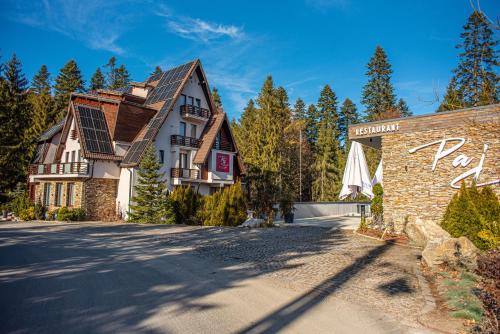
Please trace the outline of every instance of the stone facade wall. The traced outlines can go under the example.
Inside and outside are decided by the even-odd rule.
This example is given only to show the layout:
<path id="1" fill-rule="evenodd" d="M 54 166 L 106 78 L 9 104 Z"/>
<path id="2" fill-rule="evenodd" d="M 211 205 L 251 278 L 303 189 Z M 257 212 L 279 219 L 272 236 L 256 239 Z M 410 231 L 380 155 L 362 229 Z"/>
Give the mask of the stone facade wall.
<path id="1" fill-rule="evenodd" d="M 491 122 L 483 123 L 468 122 L 461 124 L 452 124 L 447 128 L 424 130 L 398 133 L 382 136 L 383 181 L 384 185 L 384 218 L 386 222 L 392 221 L 398 231 L 403 230 L 405 219 L 410 222 L 414 221 L 418 218 L 440 222 L 448 204 L 452 197 L 458 190 L 449 186 L 453 179 L 479 165 L 485 144 L 488 146 L 478 183 L 487 182 L 500 179 L 500 122 L 498 117 Z M 456 137 L 465 138 L 465 143 L 459 149 L 438 161 L 436 168 L 432 172 L 432 167 L 435 156 L 439 148 L 439 144 L 432 145 L 412 153 L 408 152 L 411 149 L 435 141 Z M 465 167 L 459 165 L 453 167 L 452 163 L 462 153 L 473 160 Z M 491 186 L 500 198 L 500 184 Z M 459 142 L 448 142 L 444 149 L 450 148 Z M 471 175 L 464 180 L 469 184 L 473 180 Z"/>
<path id="2" fill-rule="evenodd" d="M 118 180 L 114 179 L 93 178 L 88 180 L 84 184 L 84 197 L 83 206 L 86 211 L 87 219 L 92 220 L 107 220 L 114 219 L 116 215 L 116 202 L 118 186 Z"/>
<path id="3" fill-rule="evenodd" d="M 75 179 L 50 179 L 52 180 L 40 181 L 36 183 L 35 190 L 35 204 L 39 201 L 44 202 L 44 189 L 46 183 L 51 185 L 50 200 L 50 204 L 48 207 L 48 211 L 53 210 L 62 207 L 66 206 L 67 202 L 67 191 L 68 183 L 74 183 L 74 208 L 82 208 L 83 183 L 81 180 Z M 62 183 L 61 206 L 56 206 L 55 201 L 56 187 L 57 183 Z"/>

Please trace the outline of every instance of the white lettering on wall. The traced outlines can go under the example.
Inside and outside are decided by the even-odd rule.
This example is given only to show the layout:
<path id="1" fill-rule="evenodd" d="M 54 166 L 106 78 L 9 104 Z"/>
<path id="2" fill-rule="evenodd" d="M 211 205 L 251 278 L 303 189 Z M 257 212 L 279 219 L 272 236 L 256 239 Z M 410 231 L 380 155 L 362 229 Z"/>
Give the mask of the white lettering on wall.
<path id="1" fill-rule="evenodd" d="M 357 136 L 361 135 L 365 135 L 382 133 L 391 132 L 395 132 L 399 130 L 399 123 L 392 123 L 394 124 L 381 125 L 364 127 L 355 129 L 355 133 Z"/>
<path id="2" fill-rule="evenodd" d="M 413 153 L 424 148 L 434 145 L 439 144 L 438 150 L 436 152 L 431 170 L 434 171 L 439 161 L 445 157 L 453 153 L 462 147 L 465 143 L 465 138 L 449 138 L 428 143 L 409 150 L 409 153 Z M 450 182 L 450 186 L 456 189 L 460 188 L 459 182 L 473 175 L 473 177 L 478 183 L 488 148 L 488 144 L 484 144 L 481 157 L 477 166 L 459 175 Z M 454 168 L 459 167 L 466 167 L 471 163 L 473 159 L 464 154 L 460 154 L 453 160 L 452 165 Z M 478 187 L 500 183 L 500 179 L 476 184 Z M 459 142 L 451 147 L 445 150 L 446 143 Z"/>

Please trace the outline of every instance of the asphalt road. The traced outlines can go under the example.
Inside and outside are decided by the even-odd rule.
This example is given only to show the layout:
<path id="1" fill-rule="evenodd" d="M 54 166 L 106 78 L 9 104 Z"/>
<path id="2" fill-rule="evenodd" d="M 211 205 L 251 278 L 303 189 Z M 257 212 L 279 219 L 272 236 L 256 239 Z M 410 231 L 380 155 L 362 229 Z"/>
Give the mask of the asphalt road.
<path id="1" fill-rule="evenodd" d="M 242 265 L 229 264 L 193 251 L 193 245 L 212 243 L 211 238 L 225 237 L 224 230 L 175 226 L 160 227 L 156 226 L 75 224 L 2 224 L 0 230 L 0 333 L 276 333 L 421 333 L 425 332 L 400 325 L 382 310 L 375 310 L 320 291 L 299 291 L 286 288 L 271 278 Z"/>

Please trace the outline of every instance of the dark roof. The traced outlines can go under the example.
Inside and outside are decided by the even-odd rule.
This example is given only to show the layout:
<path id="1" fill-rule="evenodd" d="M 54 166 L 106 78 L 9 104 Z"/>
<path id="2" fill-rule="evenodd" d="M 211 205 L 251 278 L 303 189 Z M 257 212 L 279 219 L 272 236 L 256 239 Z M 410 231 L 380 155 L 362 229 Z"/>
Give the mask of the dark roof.
<path id="1" fill-rule="evenodd" d="M 162 102 L 162 106 L 153 118 L 149 122 L 146 127 L 144 132 L 141 130 L 141 136 L 138 136 L 126 154 L 122 162 L 125 166 L 138 164 L 144 152 L 156 135 L 164 122 L 178 97 L 187 79 L 191 74 L 196 66 L 200 66 L 199 60 L 195 60 L 166 71 L 154 77 L 159 77 L 157 84 L 148 95 L 144 105 L 149 106 Z"/>
<path id="2" fill-rule="evenodd" d="M 64 123 L 65 119 L 63 118 L 62 120 L 55 125 L 53 126 L 41 135 L 38 140 L 40 142 L 42 141 L 46 141 L 50 139 L 55 135 L 62 130 Z"/>

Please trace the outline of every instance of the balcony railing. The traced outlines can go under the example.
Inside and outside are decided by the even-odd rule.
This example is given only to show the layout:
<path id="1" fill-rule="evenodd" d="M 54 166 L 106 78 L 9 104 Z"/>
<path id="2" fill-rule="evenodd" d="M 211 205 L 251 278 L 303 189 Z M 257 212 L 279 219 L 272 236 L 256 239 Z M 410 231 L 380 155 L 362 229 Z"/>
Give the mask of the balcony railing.
<path id="1" fill-rule="evenodd" d="M 233 150 L 232 144 L 229 142 L 216 139 L 214 145 L 214 149 L 219 150 L 227 151 L 232 152 Z"/>
<path id="2" fill-rule="evenodd" d="M 200 140 L 192 137 L 188 137 L 180 135 L 171 135 L 171 145 L 188 146 L 188 147 L 199 148 L 200 146 Z"/>
<path id="3" fill-rule="evenodd" d="M 85 162 L 72 162 L 70 163 L 41 164 L 30 165 L 29 170 L 29 175 L 63 175 L 67 174 L 88 175 L 89 169 L 89 164 Z"/>
<path id="4" fill-rule="evenodd" d="M 199 170 L 194 169 L 178 168 L 172 168 L 171 171 L 171 177 L 174 178 L 193 179 L 193 180 L 201 178 L 200 177 L 200 175 Z"/>
<path id="5" fill-rule="evenodd" d="M 208 119 L 210 116 L 210 111 L 207 109 L 192 105 L 181 105 L 180 107 L 180 111 L 182 116 L 185 117 L 193 116 L 205 119 Z"/>

